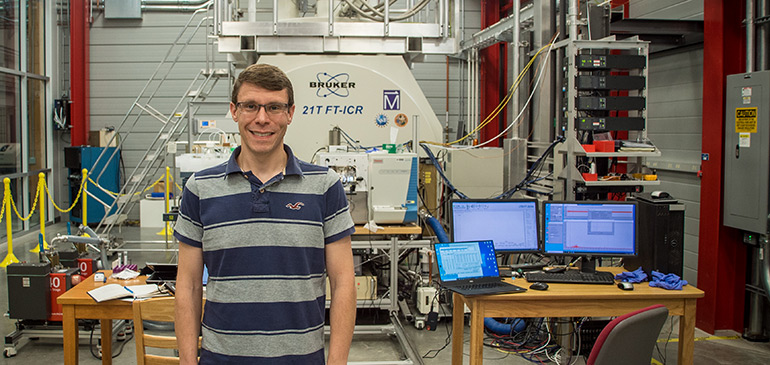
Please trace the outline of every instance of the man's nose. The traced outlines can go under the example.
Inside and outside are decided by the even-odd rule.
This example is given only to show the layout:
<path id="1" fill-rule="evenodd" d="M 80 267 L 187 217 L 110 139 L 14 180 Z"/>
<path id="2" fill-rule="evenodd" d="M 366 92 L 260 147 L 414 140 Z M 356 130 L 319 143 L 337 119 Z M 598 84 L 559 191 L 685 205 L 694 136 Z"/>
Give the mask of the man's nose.
<path id="1" fill-rule="evenodd" d="M 267 112 L 266 106 L 260 106 L 255 116 L 255 121 L 261 123 L 265 123 L 270 121 L 269 116 Z"/>

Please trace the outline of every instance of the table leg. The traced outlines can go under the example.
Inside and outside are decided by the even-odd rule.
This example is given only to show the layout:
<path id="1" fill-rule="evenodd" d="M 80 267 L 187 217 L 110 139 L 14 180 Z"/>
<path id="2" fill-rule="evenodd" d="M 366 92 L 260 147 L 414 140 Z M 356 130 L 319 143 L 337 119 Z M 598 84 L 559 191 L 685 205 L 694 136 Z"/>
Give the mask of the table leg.
<path id="1" fill-rule="evenodd" d="M 453 293 L 452 341 L 452 365 L 461 365 L 463 361 L 463 342 L 464 320 L 464 303 L 461 299 L 459 294 Z"/>
<path id="2" fill-rule="evenodd" d="M 74 306 L 70 305 L 63 305 L 63 327 L 64 359 L 64 365 L 74 365 L 78 363 L 78 343 L 79 337 L 77 321 L 75 318 L 75 313 Z"/>
<path id="3" fill-rule="evenodd" d="M 684 307 L 683 314 L 680 318 L 679 327 L 678 360 L 678 364 L 683 365 L 689 365 L 693 364 L 694 358 L 695 319 L 696 315 L 696 299 L 684 299 Z"/>
<path id="4" fill-rule="evenodd" d="M 473 306 L 471 312 L 470 341 L 470 345 L 469 349 L 470 355 L 470 365 L 481 365 L 483 361 L 483 340 L 484 336 L 483 332 L 484 326 L 484 309 L 482 301 L 477 301 Z"/>
<path id="5" fill-rule="evenodd" d="M 112 320 L 108 319 L 100 319 L 101 331 L 101 340 L 102 362 L 103 365 L 112 365 Z"/>

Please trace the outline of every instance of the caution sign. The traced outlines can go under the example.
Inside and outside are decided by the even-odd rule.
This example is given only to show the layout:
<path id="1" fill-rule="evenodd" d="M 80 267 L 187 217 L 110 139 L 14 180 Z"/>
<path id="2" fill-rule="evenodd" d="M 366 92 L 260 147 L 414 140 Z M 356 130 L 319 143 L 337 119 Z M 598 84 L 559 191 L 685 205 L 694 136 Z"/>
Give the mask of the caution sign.
<path id="1" fill-rule="evenodd" d="M 752 108 L 736 108 L 735 117 L 735 133 L 757 133 L 757 106 Z"/>

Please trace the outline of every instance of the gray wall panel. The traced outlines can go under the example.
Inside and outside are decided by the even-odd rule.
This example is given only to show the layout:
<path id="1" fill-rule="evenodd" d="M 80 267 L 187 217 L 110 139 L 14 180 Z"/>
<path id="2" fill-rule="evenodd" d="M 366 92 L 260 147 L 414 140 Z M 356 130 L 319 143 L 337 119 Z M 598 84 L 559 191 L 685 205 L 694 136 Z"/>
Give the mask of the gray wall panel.
<path id="1" fill-rule="evenodd" d="M 693 284 L 697 284 L 697 262 L 700 203 L 700 180 L 694 172 L 689 172 L 683 167 L 680 171 L 676 171 L 676 166 L 696 166 L 700 163 L 702 118 L 702 48 L 688 51 L 677 51 L 651 56 L 649 66 L 648 136 L 662 152 L 662 156 L 647 161 L 664 161 L 673 162 L 674 171 L 659 169 L 658 174 L 661 185 L 650 190 L 660 190 L 667 191 L 685 205 L 685 263 L 684 278 Z M 671 2 L 654 2 L 658 5 Z M 636 5 L 641 2 L 633 3 L 631 9 Z"/>
<path id="2" fill-rule="evenodd" d="M 680 19 L 703 20 L 703 0 L 635 0 L 630 2 L 629 9 L 629 18 L 662 19 Z"/>

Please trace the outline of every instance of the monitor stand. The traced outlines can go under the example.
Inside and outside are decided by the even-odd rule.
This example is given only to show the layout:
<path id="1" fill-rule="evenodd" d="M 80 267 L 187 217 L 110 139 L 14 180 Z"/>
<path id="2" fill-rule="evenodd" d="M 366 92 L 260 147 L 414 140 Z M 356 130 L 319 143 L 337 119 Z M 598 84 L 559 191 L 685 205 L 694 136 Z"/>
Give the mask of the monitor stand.
<path id="1" fill-rule="evenodd" d="M 595 274 L 596 272 L 596 259 L 590 256 L 581 256 L 581 258 L 578 264 L 581 273 Z"/>

